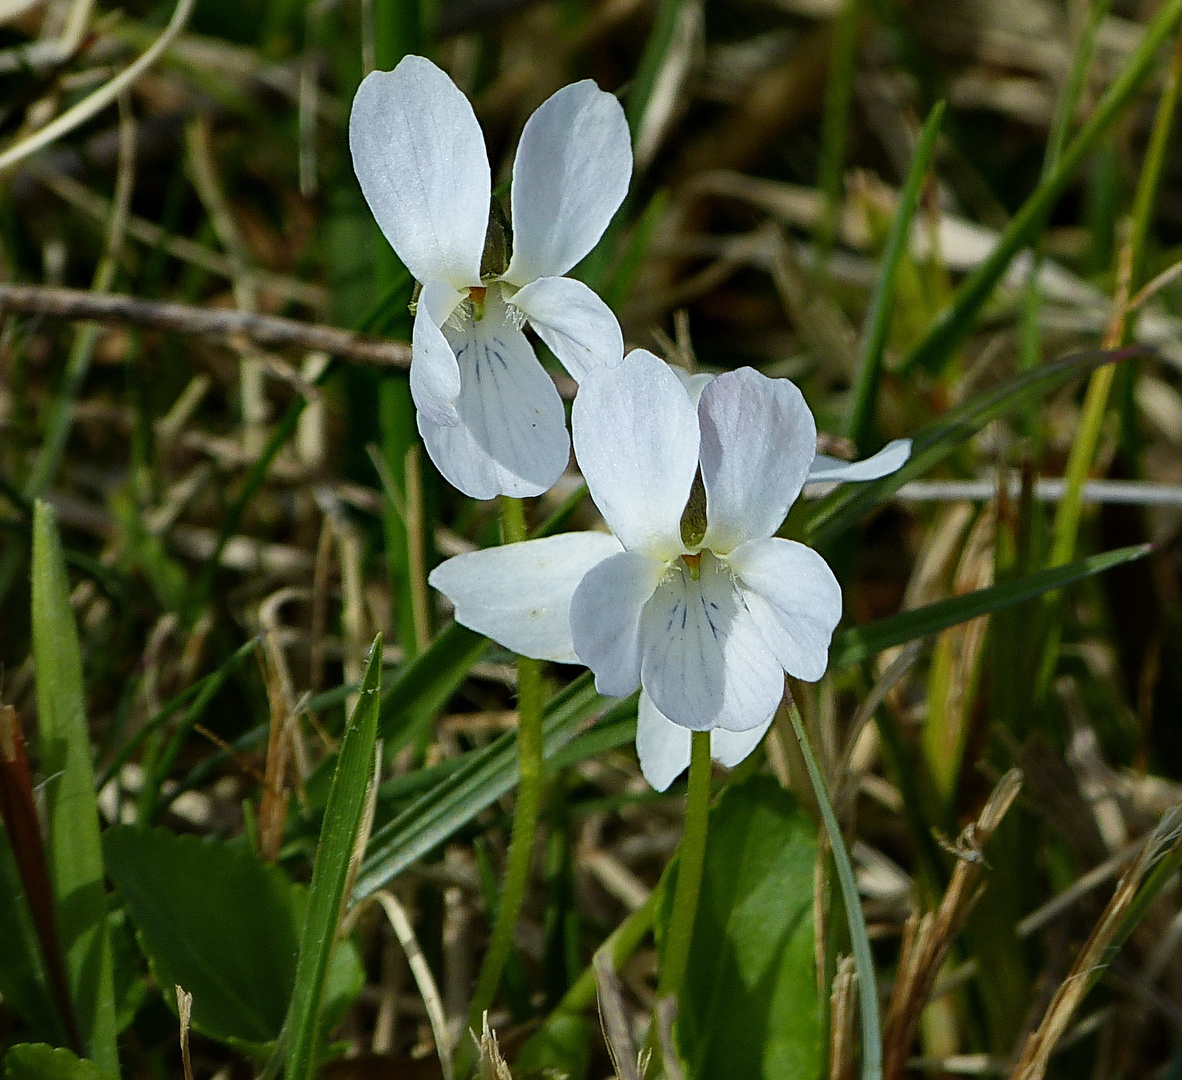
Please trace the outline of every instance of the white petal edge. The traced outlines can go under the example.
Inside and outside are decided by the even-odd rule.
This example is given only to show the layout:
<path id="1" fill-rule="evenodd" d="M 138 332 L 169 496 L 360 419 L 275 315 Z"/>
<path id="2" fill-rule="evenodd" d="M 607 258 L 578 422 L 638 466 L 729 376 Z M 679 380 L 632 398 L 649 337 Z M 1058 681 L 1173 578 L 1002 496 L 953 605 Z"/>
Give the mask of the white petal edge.
<path id="1" fill-rule="evenodd" d="M 738 732 L 759 726 L 780 702 L 783 692 L 783 668 L 739 594 L 729 570 L 707 552 L 702 558 L 696 582 L 682 564 L 675 564 L 644 607 L 640 628 L 642 648 L 641 683 L 660 711 L 674 722 L 696 731 L 722 727 Z"/>
<path id="2" fill-rule="evenodd" d="M 647 694 L 641 691 L 638 708 L 636 746 L 642 773 L 654 791 L 663 792 L 689 767 L 692 752 L 692 732 L 674 723 L 660 712 Z M 734 768 L 749 756 L 764 738 L 774 718 L 774 712 L 763 724 L 745 732 L 734 732 L 716 728 L 710 733 L 711 758 L 728 768 Z"/>
<path id="3" fill-rule="evenodd" d="M 815 682 L 823 676 L 828 665 L 828 651 L 832 635 L 842 615 L 841 587 L 826 562 L 817 552 L 797 542 L 774 537 L 745 543 L 728 556 L 728 562 L 737 576 L 747 607 L 779 662 L 789 674 L 804 681 Z"/>
<path id="4" fill-rule="evenodd" d="M 421 289 L 412 331 L 412 359 L 409 376 L 411 393 L 417 409 L 425 413 L 432 423 L 450 427 L 460 422 L 455 402 L 461 391 L 460 371 L 451 346 L 441 328 L 464 297 L 444 282 L 429 282 Z"/>
<path id="5" fill-rule="evenodd" d="M 893 440 L 871 457 L 853 462 L 848 462 L 817 453 L 806 479 L 806 483 L 832 482 L 836 483 L 870 481 L 894 473 L 906 463 L 910 457 L 912 444 L 910 439 Z"/>
<path id="6" fill-rule="evenodd" d="M 603 233 L 627 193 L 632 171 L 632 155 L 629 129 L 620 103 L 588 79 L 560 89 L 539 107 L 524 125 L 514 164 L 512 191 L 513 253 L 504 279 L 519 286 L 540 278 L 563 275 L 590 252 Z"/>
<path id="7" fill-rule="evenodd" d="M 581 381 L 595 367 L 617 365 L 623 357 L 623 337 L 618 321 L 606 303 L 584 283 L 571 278 L 547 277 L 531 282 L 515 294 L 509 302 L 523 313 L 538 334 L 576 381 Z"/>
<path id="8" fill-rule="evenodd" d="M 570 602 L 578 584 L 593 567 L 620 551 L 619 543 L 607 533 L 582 531 L 460 554 L 435 567 L 427 581 L 453 602 L 457 622 L 488 637 L 516 653 L 537 659 L 568 663 L 578 663 L 570 632 Z"/>
<path id="9" fill-rule="evenodd" d="M 420 282 L 440 280 L 460 289 L 478 284 L 490 203 L 490 175 L 483 135 L 470 103 L 445 73 L 424 57 L 407 56 L 391 72 L 373 71 L 360 84 L 351 111 L 349 136 L 354 168 L 363 193 L 380 228 L 412 275 Z"/>
<path id="10" fill-rule="evenodd" d="M 801 490 L 816 451 L 815 421 L 799 389 L 787 379 L 770 379 L 748 367 L 721 374 L 703 389 L 698 407 L 701 430 L 701 470 L 707 497 L 707 531 L 703 545 L 716 553 L 726 553 L 746 540 L 768 537 L 777 530 Z"/>
<path id="11" fill-rule="evenodd" d="M 546 374 L 521 331 L 509 322 L 498 292 L 489 287 L 482 321 L 466 320 L 459 328 L 444 328 L 460 369 L 461 389 L 455 403 L 458 423 L 437 425 L 420 409 L 416 418 L 430 458 L 445 478 L 460 491 L 476 499 L 490 499 L 500 494 L 518 497 L 535 496 L 549 489 L 567 466 L 570 444 L 563 405 L 551 378 Z"/>
<path id="12" fill-rule="evenodd" d="M 689 395 L 696 409 L 703 391 L 718 375 L 711 373 L 692 373 L 676 365 L 670 366 Z"/>
<path id="13" fill-rule="evenodd" d="M 666 571 L 665 565 L 639 552 L 622 551 L 591 569 L 576 587 L 570 606 L 570 630 L 575 651 L 581 661 L 594 672 L 597 691 L 608 696 L 627 696 L 639 686 L 641 667 L 640 623 L 643 608 Z"/>
<path id="14" fill-rule="evenodd" d="M 629 353 L 618 366 L 596 368 L 584 379 L 572 409 L 572 431 L 577 460 L 597 508 L 626 549 L 639 551 L 666 562 L 682 552 L 680 522 L 697 468 L 699 435 L 697 416 L 686 392 L 668 365 L 648 351 L 637 349 Z"/>

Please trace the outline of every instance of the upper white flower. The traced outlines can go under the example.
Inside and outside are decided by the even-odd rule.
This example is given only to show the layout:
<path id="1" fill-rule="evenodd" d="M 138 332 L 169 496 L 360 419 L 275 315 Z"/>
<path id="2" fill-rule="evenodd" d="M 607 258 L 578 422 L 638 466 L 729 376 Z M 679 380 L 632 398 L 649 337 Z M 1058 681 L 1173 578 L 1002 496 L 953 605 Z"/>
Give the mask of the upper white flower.
<path id="1" fill-rule="evenodd" d="M 709 379 L 684 379 L 652 354 L 636 349 L 616 367 L 595 370 L 582 383 L 572 414 L 576 455 L 593 499 L 613 533 L 569 534 L 460 555 L 437 567 L 429 580 L 455 603 L 457 620 L 526 656 L 587 664 L 601 693 L 622 697 L 641 687 L 637 742 L 643 773 L 657 790 L 664 790 L 689 762 L 691 730 L 712 730 L 712 754 L 726 765 L 738 764 L 762 738 L 782 697 L 784 672 L 810 682 L 826 670 L 829 643 L 842 611 L 840 586 L 820 554 L 799 543 L 773 536 L 807 480 L 868 479 L 891 472 L 906 460 L 910 443 L 898 441 L 870 460 L 848 465 L 825 458 L 815 473 L 816 431 L 812 414 L 795 384 L 744 368 Z"/>
<path id="2" fill-rule="evenodd" d="M 548 489 L 566 466 L 570 450 L 562 402 L 521 330 L 527 320 L 577 381 L 595 366 L 619 362 L 623 351 L 621 332 L 611 309 L 585 284 L 563 276 L 593 248 L 626 194 L 632 166 L 629 132 L 619 101 L 587 80 L 564 87 L 543 103 L 525 124 L 515 158 L 511 196 L 512 252 L 507 264 L 497 259 L 497 236 L 489 236 L 492 268 L 484 258 L 490 223 L 490 170 L 481 129 L 469 102 L 444 72 L 423 57 L 406 56 L 392 72 L 371 72 L 357 89 L 350 120 L 350 143 L 356 175 L 378 225 L 421 287 L 413 328 L 410 385 L 425 446 L 440 472 L 457 488 L 475 498 L 536 495 Z"/>

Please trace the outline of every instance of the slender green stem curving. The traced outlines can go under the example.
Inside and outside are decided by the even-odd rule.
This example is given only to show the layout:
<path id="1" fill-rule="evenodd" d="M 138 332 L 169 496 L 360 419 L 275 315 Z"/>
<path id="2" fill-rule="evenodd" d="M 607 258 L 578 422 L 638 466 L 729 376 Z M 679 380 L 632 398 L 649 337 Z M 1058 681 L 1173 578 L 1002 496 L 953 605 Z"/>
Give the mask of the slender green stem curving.
<path id="1" fill-rule="evenodd" d="M 657 992 L 658 997 L 679 993 L 686 972 L 699 896 L 707 835 L 711 767 L 709 731 L 695 731 L 692 735 L 692 749 L 688 785 L 685 824 L 678 857 L 678 866 L 670 924 L 666 933 Z"/>
<path id="2" fill-rule="evenodd" d="M 513 934 L 527 888 L 542 797 L 543 779 L 543 735 L 542 722 L 544 699 L 541 662 L 518 656 L 518 732 L 517 743 L 520 774 L 512 833 L 507 855 L 504 882 L 488 948 L 482 964 L 469 1014 L 469 1028 L 481 1031 L 483 1013 L 493 1004 L 512 946 Z M 520 500 L 505 497 L 501 503 L 503 538 L 506 543 L 520 542 L 526 538 L 525 511 Z"/>
<path id="3" fill-rule="evenodd" d="M 882 1080 L 882 1039 L 875 969 L 851 860 L 819 767 L 811 749 L 799 711 L 793 701 L 789 700 L 789 714 L 817 800 L 830 843 L 846 914 L 858 979 L 862 1043 L 862 1080 Z"/>

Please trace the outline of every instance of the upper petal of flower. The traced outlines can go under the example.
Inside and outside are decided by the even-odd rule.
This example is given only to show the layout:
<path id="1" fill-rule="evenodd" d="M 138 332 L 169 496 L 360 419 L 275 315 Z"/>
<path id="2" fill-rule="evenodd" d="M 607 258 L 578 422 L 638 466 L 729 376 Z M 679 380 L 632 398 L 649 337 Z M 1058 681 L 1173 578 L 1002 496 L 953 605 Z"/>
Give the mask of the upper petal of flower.
<path id="1" fill-rule="evenodd" d="M 665 565 L 639 552 L 623 551 L 592 568 L 576 588 L 570 607 L 570 631 L 575 650 L 580 660 L 594 672 L 598 691 L 609 696 L 626 696 L 639 686 L 641 666 L 640 623 L 642 610 L 665 572 Z"/>
<path id="2" fill-rule="evenodd" d="M 417 415 L 418 426 L 431 459 L 450 484 L 475 499 L 489 499 L 501 494 L 520 497 L 536 495 L 550 489 L 567 464 L 570 446 L 562 402 L 550 377 L 545 373 L 523 333 L 505 318 L 505 309 L 497 291 L 490 286 L 482 320 L 466 319 L 459 328 L 445 327 L 444 332 L 454 351 L 460 373 L 461 388 L 455 403 L 457 421 L 453 424 L 437 424 L 421 409 Z"/>
<path id="3" fill-rule="evenodd" d="M 494 640 L 517 653 L 537 659 L 569 663 L 579 662 L 570 637 L 570 601 L 580 580 L 592 567 L 621 550 L 617 540 L 604 532 L 583 532 L 565 534 L 466 553 L 452 558 L 433 569 L 428 582 L 454 602 L 456 621 Z"/>
<path id="4" fill-rule="evenodd" d="M 806 483 L 825 482 L 852 482 L 873 480 L 891 474 L 903 466 L 911 455 L 911 439 L 898 439 L 889 443 L 877 453 L 869 458 L 853 462 L 848 462 L 817 453 L 806 479 Z"/>
<path id="5" fill-rule="evenodd" d="M 783 670 L 739 594 L 729 570 L 708 552 L 702 558 L 697 582 L 680 563 L 661 583 L 644 609 L 641 621 L 642 664 L 641 685 L 664 715 L 685 727 L 700 730 L 722 727 L 735 731 L 748 730 L 763 723 L 778 705 L 783 693 Z"/>
<path id="6" fill-rule="evenodd" d="M 504 280 L 520 286 L 539 278 L 564 275 L 594 247 L 625 196 L 632 173 L 631 138 L 622 107 L 613 95 L 600 90 L 592 81 L 586 80 L 561 88 L 536 110 L 524 127 L 514 163 L 512 193 L 513 252 Z"/>
<path id="7" fill-rule="evenodd" d="M 516 293 L 509 302 L 523 312 L 537 333 L 578 382 L 595 366 L 618 364 L 623 355 L 623 340 L 618 321 L 604 301 L 584 283 L 571 278 L 547 277 L 532 282 Z"/>
<path id="8" fill-rule="evenodd" d="M 597 507 L 627 550 L 639 550 L 665 563 L 682 552 L 680 522 L 697 468 L 699 438 L 697 417 L 689 398 L 669 366 L 645 350 L 633 350 L 615 367 L 597 367 L 583 380 L 572 410 L 572 430 L 578 462 Z"/>
<path id="9" fill-rule="evenodd" d="M 747 540 L 771 536 L 777 529 L 800 492 L 816 451 L 816 431 L 814 419 L 798 388 L 787 379 L 770 379 L 748 367 L 722 374 L 703 389 L 698 407 L 701 430 L 701 470 L 707 497 L 707 532 L 702 544 L 710 550 L 724 554 Z"/>
<path id="10" fill-rule="evenodd" d="M 433 423 L 450 426 L 457 424 L 459 420 L 455 402 L 461 391 L 460 371 L 451 346 L 441 328 L 464 297 L 444 282 L 427 282 L 420 292 L 412 333 L 412 360 L 410 370 L 410 389 L 417 409 L 426 414 Z"/>
<path id="11" fill-rule="evenodd" d="M 732 552 L 727 560 L 738 578 L 747 606 L 779 662 L 789 674 L 806 681 L 821 679 L 828 665 L 828 650 L 833 631 L 841 618 L 842 602 L 840 586 L 824 559 L 816 551 L 796 542 L 774 537 L 748 542 Z"/>
<path id="12" fill-rule="evenodd" d="M 711 373 L 692 373 L 681 367 L 674 365 L 670 366 L 689 395 L 693 404 L 697 408 L 703 391 L 718 375 Z"/>
<path id="13" fill-rule="evenodd" d="M 443 281 L 458 289 L 478 285 L 490 203 L 490 174 L 482 132 L 469 102 L 446 74 L 424 57 L 407 56 L 390 72 L 373 71 L 360 83 L 350 115 L 350 142 L 355 172 L 378 225 L 412 275 L 420 282 Z"/>

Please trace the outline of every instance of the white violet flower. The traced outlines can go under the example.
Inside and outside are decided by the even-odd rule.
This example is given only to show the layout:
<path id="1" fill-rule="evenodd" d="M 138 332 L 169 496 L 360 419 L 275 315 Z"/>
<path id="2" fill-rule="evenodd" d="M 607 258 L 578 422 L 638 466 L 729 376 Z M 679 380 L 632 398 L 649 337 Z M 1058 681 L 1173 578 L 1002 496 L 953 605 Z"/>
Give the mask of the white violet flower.
<path id="1" fill-rule="evenodd" d="M 773 536 L 806 482 L 874 479 L 900 468 L 910 453 L 909 441 L 900 439 L 869 460 L 850 464 L 816 456 L 815 420 L 796 385 L 745 368 L 716 376 L 682 376 L 649 352 L 634 350 L 617 367 L 597 369 L 584 379 L 571 414 L 576 456 L 594 501 L 614 535 L 596 532 L 573 533 L 462 554 L 438 566 L 429 580 L 453 601 L 457 620 L 523 655 L 563 662 L 581 662 L 592 669 L 600 693 L 622 697 L 641 687 L 636 743 L 644 776 L 656 790 L 664 790 L 689 763 L 692 730 L 711 730 L 712 756 L 730 767 L 744 759 L 763 737 L 782 698 L 784 672 L 809 682 L 821 678 L 827 667 L 829 642 L 843 610 L 839 584 L 821 556 L 803 544 Z"/>
<path id="2" fill-rule="evenodd" d="M 475 498 L 536 495 L 550 488 L 567 464 L 570 446 L 562 402 L 521 329 L 527 321 L 577 381 L 598 365 L 617 363 L 623 355 L 622 334 L 611 310 L 587 285 L 563 276 L 594 247 L 626 194 L 632 166 L 629 130 L 619 101 L 588 80 L 563 87 L 542 104 L 524 125 L 513 168 L 510 224 L 492 203 L 490 170 L 482 132 L 469 101 L 442 70 L 423 57 L 406 56 L 392 72 L 371 72 L 358 87 L 350 118 L 350 144 L 356 176 L 379 227 L 420 286 L 414 318 L 410 385 L 425 446 L 440 472 L 458 489 Z"/>

